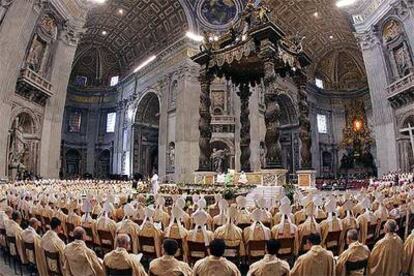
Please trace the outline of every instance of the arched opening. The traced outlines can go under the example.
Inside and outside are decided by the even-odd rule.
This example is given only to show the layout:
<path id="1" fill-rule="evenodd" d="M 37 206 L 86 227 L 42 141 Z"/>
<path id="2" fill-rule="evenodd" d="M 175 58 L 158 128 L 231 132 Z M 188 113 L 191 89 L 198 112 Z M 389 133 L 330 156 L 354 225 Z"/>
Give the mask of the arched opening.
<path id="1" fill-rule="evenodd" d="M 111 155 L 110 150 L 106 149 L 107 150 L 104 150 L 99 154 L 96 165 L 96 177 L 99 178 L 104 179 L 108 179 L 111 172 Z"/>
<path id="2" fill-rule="evenodd" d="M 280 141 L 282 149 L 282 163 L 283 167 L 287 169 L 291 177 L 294 177 L 295 172 L 299 165 L 299 150 L 298 129 L 298 117 L 293 100 L 289 96 L 285 94 L 280 94 L 277 100 L 279 104 L 280 108 L 279 121 L 280 119 Z"/>
<path id="3" fill-rule="evenodd" d="M 133 128 L 134 134 L 134 143 L 133 166 L 133 174 L 141 174 L 145 176 L 151 176 L 154 172 L 158 171 L 158 147 L 159 125 L 159 120 L 160 104 L 157 96 L 154 92 L 149 92 L 143 97 L 138 106 Z"/>
<path id="4" fill-rule="evenodd" d="M 409 115 L 403 122 L 401 126 L 400 133 L 400 137 L 397 142 L 398 146 L 399 160 L 399 165 L 400 169 L 407 172 L 407 171 L 411 171 L 414 167 L 414 157 L 413 150 L 411 142 L 410 134 L 408 130 L 413 127 L 414 127 L 414 115 Z"/>
<path id="5" fill-rule="evenodd" d="M 81 175 L 80 170 L 81 155 L 79 151 L 74 149 L 69 149 L 65 154 L 65 171 L 66 177 L 73 178 L 79 177 Z"/>

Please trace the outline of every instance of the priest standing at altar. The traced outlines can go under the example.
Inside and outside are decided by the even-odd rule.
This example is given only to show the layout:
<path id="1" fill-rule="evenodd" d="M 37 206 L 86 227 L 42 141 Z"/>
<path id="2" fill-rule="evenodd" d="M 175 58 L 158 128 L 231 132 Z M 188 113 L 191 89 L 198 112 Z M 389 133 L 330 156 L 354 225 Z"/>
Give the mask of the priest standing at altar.
<path id="1" fill-rule="evenodd" d="M 154 174 L 151 179 L 151 184 L 152 192 L 154 195 L 158 193 L 159 187 L 159 177 L 155 171 Z"/>

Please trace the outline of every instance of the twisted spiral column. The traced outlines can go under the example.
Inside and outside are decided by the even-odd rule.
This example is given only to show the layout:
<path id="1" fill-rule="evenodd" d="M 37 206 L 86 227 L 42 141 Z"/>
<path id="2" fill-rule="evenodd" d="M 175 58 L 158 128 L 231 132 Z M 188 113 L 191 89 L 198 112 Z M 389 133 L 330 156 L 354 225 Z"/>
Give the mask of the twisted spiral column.
<path id="1" fill-rule="evenodd" d="M 211 107 L 210 91 L 210 87 L 212 79 L 212 75 L 205 69 L 200 70 L 200 76 L 199 78 L 201 86 L 200 102 L 199 113 L 200 114 L 199 125 L 200 136 L 199 141 L 200 154 L 199 159 L 199 171 L 211 171 L 211 160 L 210 158 L 211 154 L 211 150 L 210 143 L 212 135 L 211 120 L 210 105 Z"/>
<path id="2" fill-rule="evenodd" d="M 250 115 L 249 106 L 249 98 L 251 94 L 249 87 L 249 83 L 240 83 L 239 87 L 239 91 L 237 94 L 239 95 L 241 103 L 240 122 L 241 123 L 240 136 L 240 148 L 241 152 L 240 159 L 241 170 L 245 172 L 251 171 L 250 160 L 251 153 L 250 148 L 250 144 L 251 140 L 250 135 L 250 124 L 249 113 Z"/>

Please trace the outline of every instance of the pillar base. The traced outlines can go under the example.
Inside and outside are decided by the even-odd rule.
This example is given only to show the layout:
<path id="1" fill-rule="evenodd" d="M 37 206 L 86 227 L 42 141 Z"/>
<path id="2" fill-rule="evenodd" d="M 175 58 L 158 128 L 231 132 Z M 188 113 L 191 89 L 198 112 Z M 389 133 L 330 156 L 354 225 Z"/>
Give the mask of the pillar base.
<path id="1" fill-rule="evenodd" d="M 265 186 L 281 186 L 286 184 L 286 175 L 288 171 L 289 170 L 283 169 L 262 169 L 261 174 L 262 172 L 262 185 Z"/>
<path id="2" fill-rule="evenodd" d="M 296 172 L 298 177 L 298 186 L 301 188 L 313 188 L 315 187 L 316 177 L 316 171 L 314 170 L 300 170 Z"/>

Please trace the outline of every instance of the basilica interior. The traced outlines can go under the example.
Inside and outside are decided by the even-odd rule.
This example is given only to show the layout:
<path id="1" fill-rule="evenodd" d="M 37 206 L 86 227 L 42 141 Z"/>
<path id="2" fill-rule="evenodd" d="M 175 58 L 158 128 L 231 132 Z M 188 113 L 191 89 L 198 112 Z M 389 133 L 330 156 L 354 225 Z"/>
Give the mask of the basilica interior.
<path id="1" fill-rule="evenodd" d="M 289 1 L 281 0 L 257 1 L 235 0 L 143 0 L 135 1 L 95 0 L 63 0 L 31 1 L 5 0 L 0 4 L 0 126 L 0 179 L 32 177 L 73 179 L 86 177 L 96 179 L 150 177 L 156 172 L 163 182 L 193 182 L 205 172 L 243 171 L 253 176 L 269 170 L 283 170 L 287 181 L 297 182 L 301 171 L 311 171 L 315 179 L 361 178 L 378 177 L 392 171 L 410 172 L 413 168 L 414 84 L 413 61 L 414 29 L 414 3 L 409 0 L 347 0 Z M 261 9 L 257 18 L 249 17 L 249 4 Z"/>

